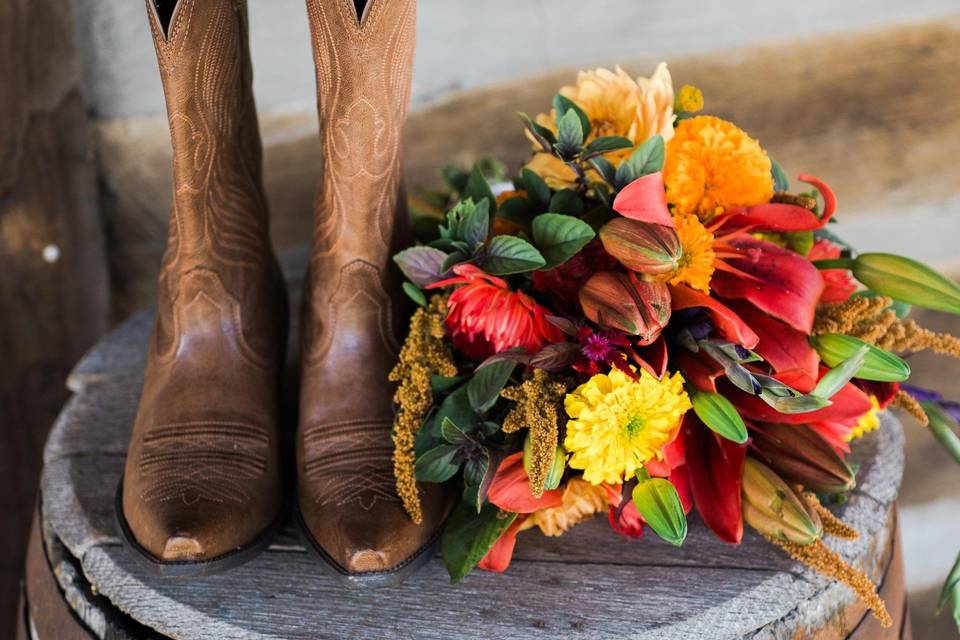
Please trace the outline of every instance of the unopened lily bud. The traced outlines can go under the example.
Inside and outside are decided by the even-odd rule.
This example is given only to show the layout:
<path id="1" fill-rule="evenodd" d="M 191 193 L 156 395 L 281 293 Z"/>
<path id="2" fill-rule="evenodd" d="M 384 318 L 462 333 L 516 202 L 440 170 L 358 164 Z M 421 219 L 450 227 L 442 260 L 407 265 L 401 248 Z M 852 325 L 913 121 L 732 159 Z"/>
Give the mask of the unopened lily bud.
<path id="1" fill-rule="evenodd" d="M 555 489 L 559 486 L 566 468 L 566 462 L 567 452 L 563 447 L 558 445 L 555 450 L 551 467 L 547 474 L 544 482 L 543 489 L 547 491 Z M 535 456 L 533 452 L 533 446 L 532 439 L 529 432 L 524 442 L 523 453 L 523 463 L 524 469 L 528 476 L 532 478 L 535 473 L 534 465 Z"/>
<path id="2" fill-rule="evenodd" d="M 822 436 L 808 425 L 765 424 L 752 429 L 751 447 L 755 456 L 773 469 L 784 478 L 814 491 L 833 494 L 851 491 L 856 485 L 854 472 L 846 462 Z"/>
<path id="3" fill-rule="evenodd" d="M 891 254 L 879 253 L 865 253 L 858 256 L 853 262 L 852 271 L 856 279 L 873 291 L 900 301 L 926 308 L 960 314 L 960 285 L 923 264 L 908 258 Z"/>
<path id="4" fill-rule="evenodd" d="M 600 272 L 592 276 L 580 291 L 579 297 L 585 316 L 592 321 L 604 327 L 639 337 L 639 345 L 651 344 L 658 337 L 669 320 L 671 312 L 669 290 L 665 284 L 640 280 L 634 273 Z"/>
<path id="5" fill-rule="evenodd" d="M 600 228 L 599 237 L 606 251 L 629 269 L 635 272 L 654 275 L 672 272 L 678 267 L 683 251 L 676 231 L 668 226 L 639 221 L 619 216 Z"/>
<path id="6" fill-rule="evenodd" d="M 822 537 L 823 531 L 821 520 L 815 511 L 800 497 L 771 469 L 755 459 L 749 457 L 745 459 L 742 488 L 742 509 L 745 522 L 763 534 L 779 540 L 784 540 L 803 545 L 811 544 Z"/>

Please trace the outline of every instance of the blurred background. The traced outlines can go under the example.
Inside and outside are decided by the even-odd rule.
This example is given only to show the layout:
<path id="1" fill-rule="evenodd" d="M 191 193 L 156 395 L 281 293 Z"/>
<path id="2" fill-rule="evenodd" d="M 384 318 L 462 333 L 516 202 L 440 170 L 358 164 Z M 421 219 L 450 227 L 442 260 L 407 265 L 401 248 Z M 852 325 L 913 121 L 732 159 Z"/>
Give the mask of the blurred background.
<path id="1" fill-rule="evenodd" d="M 577 69 L 619 64 L 633 75 L 648 75 L 660 60 L 668 60 L 677 87 L 688 82 L 704 90 L 707 112 L 737 121 L 793 175 L 804 171 L 827 179 L 840 199 L 838 232 L 862 250 L 897 251 L 960 277 L 960 7 L 955 0 L 804 0 L 671 0 L 549 0 L 421 0 L 412 114 L 407 125 L 405 155 L 410 188 L 438 184 L 437 167 L 494 154 L 516 170 L 530 152 L 515 112 L 543 112 L 559 86 L 573 82 Z M 0 428 L 0 635 L 12 628 L 44 437 L 68 393 L 62 383 L 73 362 L 108 328 L 153 301 L 156 275 L 165 240 L 171 194 L 170 147 L 159 77 L 142 0 L 4 0 L 0 5 Z M 275 242 L 282 250 L 309 238 L 311 202 L 322 162 L 316 136 L 314 76 L 303 0 L 249 0 L 256 94 L 265 149 L 265 174 Z M 960 472 L 927 432 L 905 417 L 907 470 L 901 497 L 901 526 L 915 638 L 956 637 L 949 616 L 932 617 L 937 593 L 960 544 Z M 915 382 L 960 397 L 960 362 L 925 355 L 914 359 Z M 960 332 L 958 319 L 923 313 L 917 320 L 935 330 Z"/>

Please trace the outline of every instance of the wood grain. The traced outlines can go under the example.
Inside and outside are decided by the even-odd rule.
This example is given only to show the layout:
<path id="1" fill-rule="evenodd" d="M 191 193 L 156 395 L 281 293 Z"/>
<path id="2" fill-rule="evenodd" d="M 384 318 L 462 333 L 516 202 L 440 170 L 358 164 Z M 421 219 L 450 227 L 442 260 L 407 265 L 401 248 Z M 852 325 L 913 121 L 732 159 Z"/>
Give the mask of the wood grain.
<path id="1" fill-rule="evenodd" d="M 105 328 L 108 288 L 104 244 L 100 228 L 95 168 L 80 87 L 79 64 L 74 46 L 70 4 L 53 0 L 6 0 L 0 4 L 0 259 L 0 501 L 0 544 L 5 550 L 0 561 L 0 637 L 12 636 L 18 583 L 35 496 L 42 446 L 49 426 L 66 397 L 62 382 L 66 371 Z"/>
<path id="2" fill-rule="evenodd" d="M 265 554 L 236 570 L 201 581 L 164 581 L 149 575 L 121 545 L 112 525 L 113 496 L 123 466 L 125 449 L 142 372 L 142 355 L 149 325 L 147 314 L 140 314 L 113 332 L 80 362 L 69 379 L 74 394 L 55 426 L 46 450 L 43 477 L 43 515 L 49 530 L 79 562 L 85 576 L 116 609 L 172 638 L 498 637 L 525 638 L 574 637 L 711 638 L 787 638 L 810 626 L 826 625 L 847 635 L 864 616 L 849 588 L 825 580 L 793 562 L 750 531 L 739 548 L 717 542 L 696 517 L 692 519 L 687 543 L 677 551 L 651 535 L 638 542 L 613 535 L 602 517 L 581 525 L 560 538 L 547 538 L 534 531 L 522 534 L 511 570 L 499 576 L 476 571 L 457 587 L 450 587 L 439 557 L 400 587 L 373 591 L 350 591 L 327 575 L 289 527 Z M 894 418 L 884 415 L 882 429 L 856 443 L 853 459 L 860 465 L 859 486 L 838 513 L 862 532 L 859 541 L 830 541 L 831 546 L 878 581 L 887 573 L 893 536 L 892 519 L 903 466 L 901 429 Z"/>

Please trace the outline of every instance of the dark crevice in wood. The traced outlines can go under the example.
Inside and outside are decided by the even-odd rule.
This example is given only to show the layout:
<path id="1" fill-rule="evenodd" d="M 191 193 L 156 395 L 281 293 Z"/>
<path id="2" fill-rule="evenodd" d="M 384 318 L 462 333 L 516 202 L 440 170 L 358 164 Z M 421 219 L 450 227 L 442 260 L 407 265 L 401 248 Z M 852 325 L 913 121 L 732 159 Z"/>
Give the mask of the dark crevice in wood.
<path id="1" fill-rule="evenodd" d="M 152 0 L 156 9 L 158 18 L 165 37 L 169 37 L 169 28 L 172 17 L 179 0 Z"/>

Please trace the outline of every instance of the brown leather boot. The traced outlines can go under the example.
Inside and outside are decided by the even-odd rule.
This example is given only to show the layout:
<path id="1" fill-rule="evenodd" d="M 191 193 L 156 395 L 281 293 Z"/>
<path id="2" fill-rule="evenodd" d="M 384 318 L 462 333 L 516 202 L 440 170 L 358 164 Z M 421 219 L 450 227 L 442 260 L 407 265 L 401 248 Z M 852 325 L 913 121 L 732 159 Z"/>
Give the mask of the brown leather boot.
<path id="1" fill-rule="evenodd" d="M 200 575 L 239 564 L 267 545 L 281 513 L 282 491 L 278 457 L 278 391 L 287 320 L 284 284 L 270 244 L 266 204 L 261 183 L 261 147 L 252 92 L 245 3 L 241 0 L 146 0 L 165 94 L 174 152 L 174 200 L 168 244 L 160 273 L 158 311 L 150 343 L 148 366 L 118 499 L 118 518 L 127 541 L 162 575 Z"/>
<path id="2" fill-rule="evenodd" d="M 447 495 L 435 485 L 423 492 L 423 525 L 412 523 L 395 491 L 392 457 L 393 386 L 386 380 L 398 354 L 398 337 L 406 323 L 400 283 L 390 258 L 401 245 L 405 214 L 400 154 L 401 132 L 408 104 L 415 34 L 416 0 L 368 0 L 364 9 L 350 0 L 307 0 L 317 77 L 318 101 L 325 166 L 315 210 L 313 248 L 305 292 L 302 323 L 303 355 L 297 457 L 300 514 L 309 542 L 343 578 L 368 585 L 395 583 L 427 557 L 448 509 Z"/>

